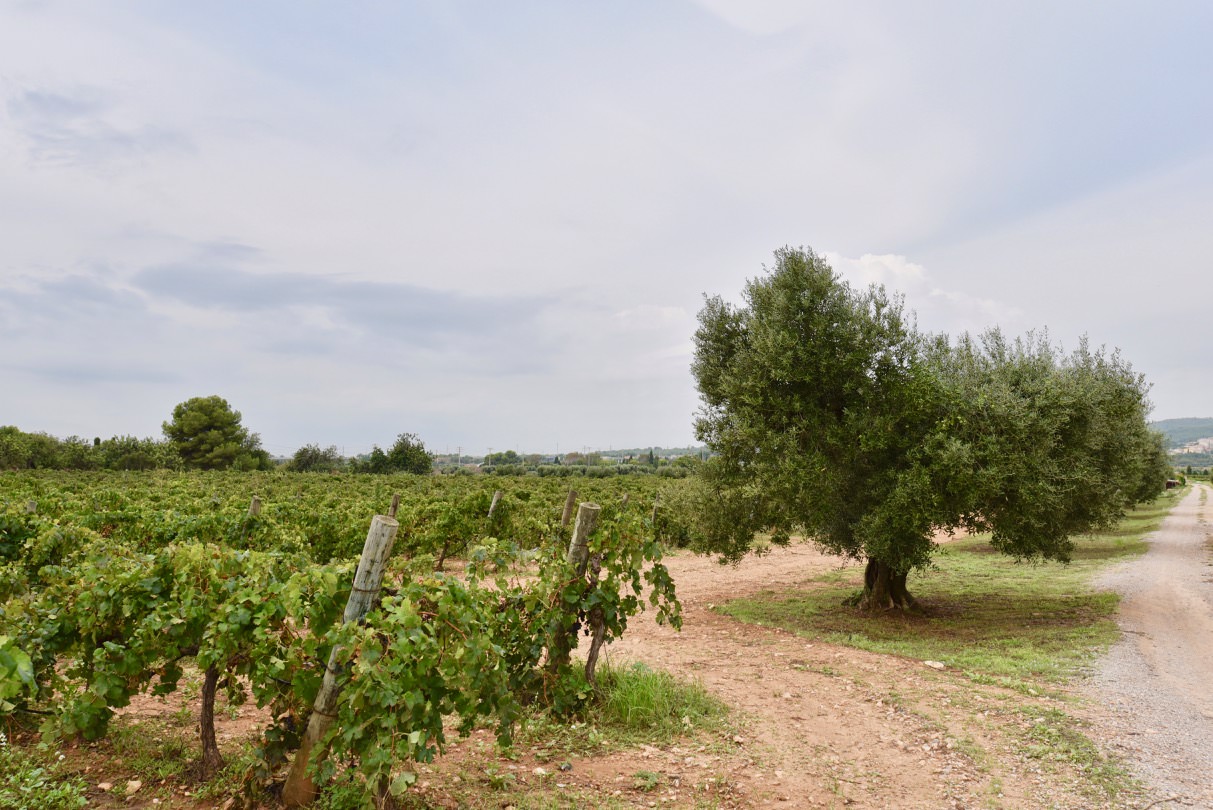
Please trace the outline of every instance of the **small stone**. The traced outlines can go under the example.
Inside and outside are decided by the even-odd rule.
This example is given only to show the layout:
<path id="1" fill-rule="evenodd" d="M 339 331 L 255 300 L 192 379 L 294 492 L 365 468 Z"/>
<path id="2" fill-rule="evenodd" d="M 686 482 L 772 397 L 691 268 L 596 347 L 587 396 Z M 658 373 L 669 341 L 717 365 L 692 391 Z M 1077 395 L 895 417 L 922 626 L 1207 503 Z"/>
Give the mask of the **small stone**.
<path id="1" fill-rule="evenodd" d="M 131 780 L 127 782 L 125 789 L 125 795 L 130 796 L 139 791 L 142 786 L 142 782 L 139 780 Z"/>
<path id="2" fill-rule="evenodd" d="M 112 783 L 108 782 L 102 782 L 97 785 L 97 788 L 100 790 L 106 792 L 110 791 L 113 787 Z"/>
<path id="3" fill-rule="evenodd" d="M 925 666 L 938 670 L 942 670 L 946 669 L 946 665 L 941 662 L 928 660 L 923 662 Z"/>
<path id="4" fill-rule="evenodd" d="M 740 745 L 745 743 L 745 738 L 739 735 L 733 735 L 732 741 L 736 744 Z"/>
<path id="5" fill-rule="evenodd" d="M 539 777 L 543 777 L 547 776 L 549 772 L 545 768 L 541 767 L 535 767 L 533 770 L 533 774 Z"/>

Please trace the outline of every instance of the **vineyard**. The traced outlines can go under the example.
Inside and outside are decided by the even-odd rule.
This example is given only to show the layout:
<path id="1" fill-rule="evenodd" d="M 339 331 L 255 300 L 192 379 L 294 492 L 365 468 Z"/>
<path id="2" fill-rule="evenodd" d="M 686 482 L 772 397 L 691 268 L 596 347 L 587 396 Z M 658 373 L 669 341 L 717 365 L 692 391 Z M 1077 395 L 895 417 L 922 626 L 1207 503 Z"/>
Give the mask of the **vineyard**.
<path id="1" fill-rule="evenodd" d="M 102 739 L 116 711 L 140 694 L 167 695 L 184 689 L 190 672 L 202 673 L 196 701 L 199 734 L 195 775 L 204 780 L 224 764 L 215 736 L 215 701 L 254 703 L 268 715 L 244 789 L 263 798 L 279 791 L 294 752 L 301 750 L 286 786 L 287 803 L 303 804 L 334 780 L 359 786 L 365 801 L 388 807 L 418 779 L 416 766 L 441 754 L 451 733 L 491 726 L 501 744 L 509 742 L 522 712 L 539 705 L 558 717 L 574 717 L 595 695 L 597 650 L 623 633 L 632 619 L 648 606 L 657 622 L 680 625 L 680 606 L 662 559 L 663 539 L 677 535 L 659 505 L 662 493 L 680 482 L 637 476 L 574 481 L 534 477 L 124 473 L 46 473 L 0 474 L 0 716 L 10 737 L 40 730 L 45 739 Z M 384 543 L 385 569 L 370 575 L 357 559 L 377 531 Z M 582 636 L 590 645 L 587 661 L 571 655 Z"/>

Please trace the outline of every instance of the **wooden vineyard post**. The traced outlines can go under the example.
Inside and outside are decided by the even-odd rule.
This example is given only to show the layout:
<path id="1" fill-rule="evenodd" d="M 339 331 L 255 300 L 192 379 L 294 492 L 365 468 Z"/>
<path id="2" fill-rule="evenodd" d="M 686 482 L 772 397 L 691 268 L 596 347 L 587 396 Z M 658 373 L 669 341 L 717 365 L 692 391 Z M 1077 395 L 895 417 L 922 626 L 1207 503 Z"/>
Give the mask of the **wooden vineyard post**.
<path id="1" fill-rule="evenodd" d="M 491 518 L 501 499 L 503 492 L 497 489 L 493 494 L 487 517 Z"/>
<path id="2" fill-rule="evenodd" d="M 282 798 L 286 807 L 300 807 L 308 804 L 315 798 L 316 788 L 308 769 L 312 751 L 331 725 L 336 716 L 336 707 L 339 694 L 335 672 L 342 650 L 336 647 L 331 652 L 321 687 L 314 701 L 312 714 L 284 786 Z M 399 525 L 396 520 L 377 514 L 373 519 L 363 549 L 343 618 L 343 624 L 358 620 L 366 614 L 378 594 L 386 565 Z"/>
<path id="3" fill-rule="evenodd" d="M 660 500 L 660 493 L 655 493 L 651 516 L 651 520 L 655 530 Z"/>
<path id="4" fill-rule="evenodd" d="M 578 576 L 584 576 L 589 558 L 588 541 L 596 526 L 601 510 L 601 506 L 588 502 L 581 504 L 578 510 L 573 534 L 567 554 L 567 561 L 574 566 Z"/>
<path id="5" fill-rule="evenodd" d="M 37 502 L 31 499 L 26 505 L 25 510 L 26 514 L 37 514 Z"/>
<path id="6" fill-rule="evenodd" d="M 262 504 L 260 498 L 254 494 L 251 500 L 250 504 L 248 508 L 242 534 L 242 543 L 247 540 L 250 530 L 249 521 L 259 515 L 261 510 Z"/>
<path id="7" fill-rule="evenodd" d="M 401 498 L 399 493 L 393 495 L 390 508 L 388 512 L 388 517 L 395 519 L 396 518 Z"/>
<path id="8" fill-rule="evenodd" d="M 574 569 L 578 578 L 584 578 L 589 560 L 588 540 L 596 526 L 601 509 L 597 504 L 586 502 L 579 505 L 573 535 L 567 553 L 566 560 Z M 572 633 L 555 638 L 549 651 L 548 670 L 554 673 L 568 663 L 576 636 L 575 628 Z"/>
<path id="9" fill-rule="evenodd" d="M 562 514 L 561 523 L 561 527 L 567 527 L 572 517 L 574 508 L 576 505 L 577 491 L 570 488 Z"/>

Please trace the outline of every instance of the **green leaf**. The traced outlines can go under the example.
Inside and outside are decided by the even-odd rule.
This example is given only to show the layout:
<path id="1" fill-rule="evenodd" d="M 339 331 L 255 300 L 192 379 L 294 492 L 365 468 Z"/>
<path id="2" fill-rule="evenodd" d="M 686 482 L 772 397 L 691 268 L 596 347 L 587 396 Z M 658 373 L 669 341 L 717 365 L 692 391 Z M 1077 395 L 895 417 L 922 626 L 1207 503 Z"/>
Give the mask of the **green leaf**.
<path id="1" fill-rule="evenodd" d="M 402 796 L 407 790 L 411 786 L 417 781 L 417 776 L 415 772 L 406 771 L 396 776 L 391 782 L 389 786 L 389 792 L 393 797 L 398 798 Z"/>

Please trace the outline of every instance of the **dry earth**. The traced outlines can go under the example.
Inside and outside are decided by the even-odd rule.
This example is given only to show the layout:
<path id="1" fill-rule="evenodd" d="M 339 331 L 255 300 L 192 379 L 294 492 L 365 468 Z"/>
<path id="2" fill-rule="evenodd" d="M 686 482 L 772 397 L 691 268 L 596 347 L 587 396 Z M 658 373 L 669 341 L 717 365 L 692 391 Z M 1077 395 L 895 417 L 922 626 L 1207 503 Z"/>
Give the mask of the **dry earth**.
<path id="1" fill-rule="evenodd" d="M 738 755 L 730 760 L 729 772 L 740 807 L 967 808 L 1101 807 L 1106 803 L 1083 793 L 1074 774 L 1063 767 L 1044 764 L 1023 755 L 1022 733 L 1029 722 L 1018 709 L 1036 706 L 1044 712 L 1061 704 L 1045 696 L 1029 697 L 993 686 L 977 685 L 959 673 L 933 669 L 922 662 L 810 641 L 785 632 L 741 623 L 712 611 L 713 604 L 759 591 L 810 587 L 809 578 L 845 564 L 801 544 L 728 568 L 704 558 L 678 557 L 671 563 L 686 615 L 682 633 L 640 622 L 610 652 L 615 661 L 634 660 L 697 679 L 736 710 L 743 727 Z M 858 588 L 863 568 L 851 565 Z"/>

